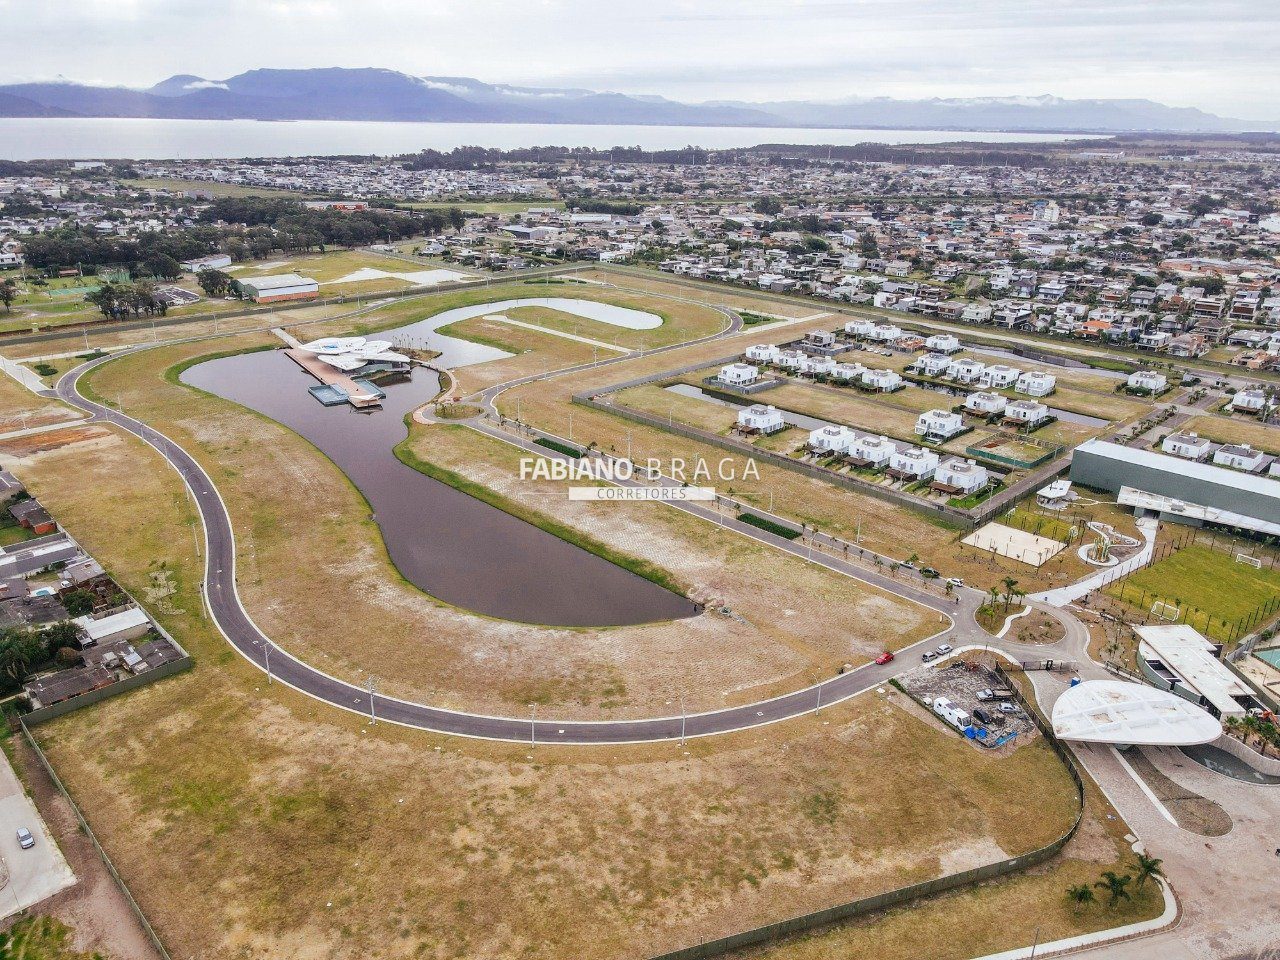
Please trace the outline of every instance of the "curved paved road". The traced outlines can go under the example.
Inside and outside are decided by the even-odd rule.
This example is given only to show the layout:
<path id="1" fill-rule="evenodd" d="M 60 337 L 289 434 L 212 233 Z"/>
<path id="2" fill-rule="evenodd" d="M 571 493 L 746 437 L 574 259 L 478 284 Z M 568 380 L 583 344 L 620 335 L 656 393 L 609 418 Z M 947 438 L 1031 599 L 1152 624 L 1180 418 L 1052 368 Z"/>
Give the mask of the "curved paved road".
<path id="1" fill-rule="evenodd" d="M 574 721 L 492 716 L 454 711 L 396 699 L 341 681 L 293 657 L 260 630 L 243 607 L 236 588 L 234 539 L 230 515 L 214 484 L 198 462 L 174 442 L 142 422 L 81 396 L 76 382 L 87 371 L 112 358 L 106 357 L 86 362 L 65 374 L 56 385 L 57 398 L 92 415 L 92 420 L 112 423 L 149 443 L 179 472 L 191 493 L 205 527 L 205 600 L 217 628 L 240 654 L 272 677 L 307 695 L 352 712 L 437 733 L 516 742 L 580 744 L 609 744 L 671 740 L 737 731 L 799 716 L 885 683 L 899 668 L 894 664 L 864 666 L 811 687 L 762 702 L 696 714 L 621 721 Z M 938 611 L 944 621 L 953 613 L 961 614 L 961 626 L 946 627 L 956 643 L 987 644 L 1028 660 L 1053 655 L 1053 650 L 996 641 L 976 626 L 969 615 L 981 598 L 976 591 L 967 591 L 961 604 L 915 591 L 892 580 L 821 554 L 807 559 L 855 578 L 907 596 Z M 807 548 L 722 517 L 722 524 L 742 528 L 740 532 L 803 557 Z M 923 641 L 903 653 L 918 652 L 932 641 Z"/>

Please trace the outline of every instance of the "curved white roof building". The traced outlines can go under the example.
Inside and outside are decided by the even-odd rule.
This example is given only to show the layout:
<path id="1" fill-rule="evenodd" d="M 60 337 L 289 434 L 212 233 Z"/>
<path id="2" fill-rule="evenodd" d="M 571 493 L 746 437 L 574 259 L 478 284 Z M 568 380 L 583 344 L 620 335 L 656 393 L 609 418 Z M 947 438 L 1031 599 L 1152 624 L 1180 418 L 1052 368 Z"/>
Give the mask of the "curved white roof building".
<path id="1" fill-rule="evenodd" d="M 1053 705 L 1052 718 L 1053 731 L 1060 738 L 1074 741 L 1120 745 L 1188 746 L 1209 743 L 1222 734 L 1221 722 L 1198 706 L 1175 694 L 1140 684 L 1115 680 L 1094 680 L 1080 683 L 1064 692 Z"/>
<path id="2" fill-rule="evenodd" d="M 315 355 L 321 360 L 345 372 L 357 370 L 369 363 L 379 361 L 398 363 L 409 363 L 409 358 L 391 350 L 392 342 L 384 340 L 368 340 L 362 337 L 329 337 L 315 340 L 302 345 L 298 349 Z"/>

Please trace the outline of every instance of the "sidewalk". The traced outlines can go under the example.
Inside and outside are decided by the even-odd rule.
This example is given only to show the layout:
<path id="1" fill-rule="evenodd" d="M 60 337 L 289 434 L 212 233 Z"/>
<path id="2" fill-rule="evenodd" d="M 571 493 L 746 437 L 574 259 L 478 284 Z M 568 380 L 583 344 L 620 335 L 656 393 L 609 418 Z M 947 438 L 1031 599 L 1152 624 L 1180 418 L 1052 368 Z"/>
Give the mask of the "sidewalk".
<path id="1" fill-rule="evenodd" d="M 1042 602 L 1059 607 L 1064 607 L 1094 591 L 1146 565 L 1153 555 L 1158 521 L 1149 518 L 1137 521 L 1137 526 L 1146 542 L 1139 553 L 1114 567 L 1103 569 L 1073 584 L 1030 595 L 1028 599 Z"/>

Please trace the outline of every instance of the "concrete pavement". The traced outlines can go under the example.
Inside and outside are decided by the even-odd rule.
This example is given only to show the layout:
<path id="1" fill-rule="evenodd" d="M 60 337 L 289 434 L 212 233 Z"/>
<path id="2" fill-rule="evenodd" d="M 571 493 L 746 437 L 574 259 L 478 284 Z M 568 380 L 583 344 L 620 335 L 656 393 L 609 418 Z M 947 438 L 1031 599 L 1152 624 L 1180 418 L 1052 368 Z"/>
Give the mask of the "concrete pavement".
<path id="1" fill-rule="evenodd" d="M 76 879 L 31 799 L 27 795 L 5 756 L 0 755 L 0 874 L 6 881 L 0 884 L 0 919 L 36 904 L 75 883 Z M 36 841 L 32 848 L 25 850 L 20 848 L 16 835 L 18 828 L 29 829 Z"/>

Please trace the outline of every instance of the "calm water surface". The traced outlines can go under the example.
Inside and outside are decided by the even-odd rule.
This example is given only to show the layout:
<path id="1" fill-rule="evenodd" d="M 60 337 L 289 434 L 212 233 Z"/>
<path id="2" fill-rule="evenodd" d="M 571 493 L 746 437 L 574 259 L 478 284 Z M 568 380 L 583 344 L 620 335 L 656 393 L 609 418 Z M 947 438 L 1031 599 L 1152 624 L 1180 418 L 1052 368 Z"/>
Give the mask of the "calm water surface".
<path id="1" fill-rule="evenodd" d="M 368 499 L 393 561 L 407 580 L 446 602 L 503 619 L 572 626 L 633 624 L 686 617 L 698 612 L 690 601 L 398 462 L 391 449 L 407 435 L 404 415 L 435 395 L 439 387 L 435 375 L 419 368 L 412 381 L 384 386 L 387 396 L 380 411 L 358 412 L 348 406 L 323 407 L 306 391 L 317 382 L 279 350 L 211 360 L 184 371 L 182 381 L 267 415 L 311 441 L 339 466 Z M 322 513 L 327 505 L 315 502 L 313 509 Z"/>

